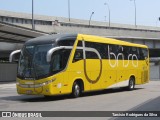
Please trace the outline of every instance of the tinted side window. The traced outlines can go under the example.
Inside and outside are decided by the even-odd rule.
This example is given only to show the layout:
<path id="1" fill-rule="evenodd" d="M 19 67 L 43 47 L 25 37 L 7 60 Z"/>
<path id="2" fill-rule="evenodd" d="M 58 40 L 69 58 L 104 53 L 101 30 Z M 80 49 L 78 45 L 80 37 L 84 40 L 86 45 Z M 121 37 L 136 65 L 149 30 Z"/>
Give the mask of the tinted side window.
<path id="1" fill-rule="evenodd" d="M 144 55 L 145 59 L 148 58 L 148 49 L 143 48 L 142 51 Z"/>
<path id="2" fill-rule="evenodd" d="M 139 48 L 140 54 L 140 60 L 146 60 L 144 59 L 148 58 L 148 50 L 144 48 Z"/>
<path id="3" fill-rule="evenodd" d="M 116 59 L 115 55 L 116 57 L 119 51 L 118 50 L 118 49 L 117 45 L 112 45 L 114 44 L 111 45 L 110 43 L 109 48 L 110 59 Z"/>
<path id="4" fill-rule="evenodd" d="M 141 47 L 140 49 L 139 47 L 139 53 L 140 55 L 139 60 L 144 60 L 145 58 L 144 54 Z"/>
<path id="5" fill-rule="evenodd" d="M 71 50 L 62 49 L 60 50 L 59 50 L 53 53 L 51 63 L 52 63 L 51 66 L 51 73 L 54 74 L 64 69 L 65 69 L 66 66 L 70 55 Z"/>
<path id="6" fill-rule="evenodd" d="M 92 42 L 85 42 L 85 47 L 93 48 L 97 50 L 99 53 L 102 59 L 107 59 L 108 57 L 108 53 L 107 48 L 108 50 L 108 45 L 107 44 Z"/>
<path id="7" fill-rule="evenodd" d="M 76 49 L 73 60 L 73 63 L 83 59 L 83 50 L 79 49 Z"/>
<path id="8" fill-rule="evenodd" d="M 86 59 L 99 59 L 97 54 L 93 52 L 87 51 L 86 52 Z"/>
<path id="9" fill-rule="evenodd" d="M 124 56 L 124 47 L 121 45 L 119 45 L 117 51 L 118 49 L 117 58 L 117 59 L 121 60 L 125 58 L 123 58 Z"/>
<path id="10" fill-rule="evenodd" d="M 132 47 L 131 50 L 131 54 L 133 54 L 137 56 L 137 60 L 138 59 L 140 58 L 140 54 L 138 48 L 136 47 Z M 136 60 L 136 57 L 133 57 L 133 60 Z"/>
<path id="11" fill-rule="evenodd" d="M 82 41 L 78 41 L 77 45 L 78 47 L 82 47 Z"/>
<path id="12" fill-rule="evenodd" d="M 124 59 L 127 60 L 128 60 L 129 55 L 130 53 L 131 55 L 131 47 L 125 46 L 123 47 L 123 51 Z M 131 58 L 132 57 L 129 58 L 130 60 Z"/>

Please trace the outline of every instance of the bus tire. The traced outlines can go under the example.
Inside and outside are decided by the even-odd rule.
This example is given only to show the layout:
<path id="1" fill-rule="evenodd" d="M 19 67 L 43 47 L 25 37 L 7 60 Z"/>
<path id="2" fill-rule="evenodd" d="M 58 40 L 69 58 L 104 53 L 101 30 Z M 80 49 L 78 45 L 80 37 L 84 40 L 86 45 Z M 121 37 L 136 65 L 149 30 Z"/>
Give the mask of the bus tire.
<path id="1" fill-rule="evenodd" d="M 72 89 L 72 97 L 75 98 L 79 97 L 81 94 L 81 88 L 80 84 L 77 84 L 79 83 L 75 81 L 73 84 Z"/>
<path id="2" fill-rule="evenodd" d="M 129 81 L 127 89 L 130 90 L 128 91 L 134 90 L 135 86 L 135 78 L 133 77 L 131 77 Z"/>

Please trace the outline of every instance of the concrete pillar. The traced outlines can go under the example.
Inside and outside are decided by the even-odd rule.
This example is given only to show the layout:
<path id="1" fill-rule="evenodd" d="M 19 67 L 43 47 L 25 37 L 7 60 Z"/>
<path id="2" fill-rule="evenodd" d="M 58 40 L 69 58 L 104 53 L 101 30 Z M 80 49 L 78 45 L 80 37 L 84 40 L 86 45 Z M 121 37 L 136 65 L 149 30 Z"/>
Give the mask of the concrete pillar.
<path id="1" fill-rule="evenodd" d="M 160 41 L 156 41 L 155 44 L 155 48 L 160 48 Z"/>
<path id="2" fill-rule="evenodd" d="M 0 82 L 11 82 L 16 81 L 17 71 L 17 64 L 11 63 L 0 63 Z"/>
<path id="3" fill-rule="evenodd" d="M 145 42 L 145 46 L 146 44 L 149 48 L 153 48 L 154 47 L 153 42 L 153 40 L 146 40 Z"/>

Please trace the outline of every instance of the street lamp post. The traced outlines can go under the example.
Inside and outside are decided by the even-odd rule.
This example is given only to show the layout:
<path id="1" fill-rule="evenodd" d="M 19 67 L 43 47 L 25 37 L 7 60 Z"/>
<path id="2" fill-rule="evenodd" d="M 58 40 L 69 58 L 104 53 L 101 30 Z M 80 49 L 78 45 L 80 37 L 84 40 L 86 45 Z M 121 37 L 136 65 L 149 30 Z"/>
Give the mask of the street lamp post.
<path id="1" fill-rule="evenodd" d="M 109 28 L 110 26 L 110 8 L 108 4 L 108 3 L 105 2 L 104 5 L 106 5 L 108 9 L 109 21 Z"/>
<path id="2" fill-rule="evenodd" d="M 105 18 L 104 21 L 106 21 L 106 16 L 103 17 Z"/>
<path id="3" fill-rule="evenodd" d="M 158 21 L 160 21 L 160 17 L 159 16 L 156 22 L 156 28 L 158 25 Z"/>
<path id="4" fill-rule="evenodd" d="M 68 11 L 69 23 L 70 21 L 70 0 L 68 0 Z"/>
<path id="5" fill-rule="evenodd" d="M 34 19 L 34 0 L 32 0 L 32 29 L 35 30 Z"/>
<path id="6" fill-rule="evenodd" d="M 136 0 L 131 0 L 129 1 L 134 1 L 135 12 L 135 27 L 137 27 L 136 19 L 137 15 L 136 14 L 137 14 L 136 5 Z"/>
<path id="7" fill-rule="evenodd" d="M 89 28 L 90 26 L 91 19 L 94 13 L 93 11 L 90 16 L 89 23 Z"/>

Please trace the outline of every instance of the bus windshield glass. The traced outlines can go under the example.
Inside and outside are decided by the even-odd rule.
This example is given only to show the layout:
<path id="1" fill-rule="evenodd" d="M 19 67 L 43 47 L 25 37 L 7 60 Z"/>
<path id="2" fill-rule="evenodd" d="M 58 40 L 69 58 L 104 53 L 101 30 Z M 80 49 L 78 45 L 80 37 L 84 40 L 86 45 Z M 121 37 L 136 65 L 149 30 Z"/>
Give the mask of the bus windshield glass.
<path id="1" fill-rule="evenodd" d="M 37 45 L 33 46 L 31 45 L 29 46 L 25 46 L 22 51 L 19 62 L 18 69 L 18 77 L 24 79 L 39 79 L 47 77 L 57 73 L 65 69 L 65 68 L 67 64 L 68 60 L 71 50 L 67 49 L 64 49 L 58 50 L 53 53 L 51 62 L 49 64 L 46 60 L 46 56 L 48 51 L 49 50 L 54 47 L 50 44 L 46 44 L 44 45 Z"/>

